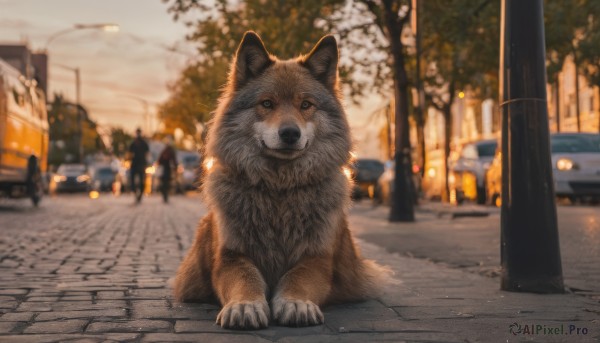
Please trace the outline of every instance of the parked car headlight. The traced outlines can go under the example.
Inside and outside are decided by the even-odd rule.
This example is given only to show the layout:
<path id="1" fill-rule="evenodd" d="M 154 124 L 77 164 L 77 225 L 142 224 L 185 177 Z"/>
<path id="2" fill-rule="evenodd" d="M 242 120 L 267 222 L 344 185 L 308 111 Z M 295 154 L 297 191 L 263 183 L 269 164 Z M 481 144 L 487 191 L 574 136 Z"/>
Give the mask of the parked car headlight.
<path id="1" fill-rule="evenodd" d="M 80 182 L 85 182 L 89 180 L 90 178 L 89 176 L 84 174 L 85 175 L 81 175 L 77 177 L 77 181 Z"/>
<path id="2" fill-rule="evenodd" d="M 53 180 L 57 183 L 66 181 L 67 177 L 63 175 L 54 175 Z"/>
<path id="3" fill-rule="evenodd" d="M 574 170 L 578 169 L 578 165 L 570 159 L 566 158 L 561 158 L 557 161 L 556 165 L 558 170 L 565 171 Z"/>

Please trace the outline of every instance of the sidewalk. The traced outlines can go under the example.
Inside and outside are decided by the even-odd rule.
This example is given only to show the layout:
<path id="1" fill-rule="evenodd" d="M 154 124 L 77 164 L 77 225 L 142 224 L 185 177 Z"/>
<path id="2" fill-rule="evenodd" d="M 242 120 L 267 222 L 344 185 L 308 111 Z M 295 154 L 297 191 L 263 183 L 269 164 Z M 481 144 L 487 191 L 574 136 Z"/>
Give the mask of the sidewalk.
<path id="1" fill-rule="evenodd" d="M 174 303 L 166 281 L 172 277 L 183 254 L 190 244 L 196 221 L 204 213 L 197 199 L 176 197 L 167 208 L 156 197 L 147 199 L 138 207 L 129 206 L 129 199 L 99 199 L 93 203 L 84 198 L 57 199 L 38 212 L 0 211 L 0 225 L 4 234 L 0 241 L 0 314 L 0 342 L 114 341 L 125 342 L 445 342 L 600 342 L 600 304 L 591 298 L 573 294 L 545 295 L 511 293 L 499 291 L 498 280 L 420 259 L 406 257 L 391 253 L 376 245 L 359 240 L 363 255 L 391 267 L 399 283 L 388 287 L 380 299 L 324 308 L 325 325 L 306 328 L 289 328 L 272 326 L 265 330 L 246 332 L 224 330 L 213 324 L 219 309 L 211 305 Z M 359 238 L 375 221 L 386 221 L 374 212 L 363 213 L 353 208 L 350 224 Z M 520 325 L 522 331 L 538 330 L 538 334 L 510 334 L 510 325 L 515 329 Z M 435 214 L 420 213 L 430 217 L 425 223 L 435 222 Z M 579 327 L 579 335 L 565 335 L 571 330 L 576 333 Z M 399 229 L 390 224 L 389 230 Z"/>

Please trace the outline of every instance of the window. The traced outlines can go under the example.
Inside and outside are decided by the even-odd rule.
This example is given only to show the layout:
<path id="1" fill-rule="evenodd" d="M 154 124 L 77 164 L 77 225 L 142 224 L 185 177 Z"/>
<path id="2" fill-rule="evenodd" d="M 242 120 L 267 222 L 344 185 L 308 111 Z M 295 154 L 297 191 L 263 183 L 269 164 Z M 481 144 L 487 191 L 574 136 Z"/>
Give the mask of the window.
<path id="1" fill-rule="evenodd" d="M 551 153 L 600 153 L 600 136 L 586 135 L 563 135 L 559 136 L 555 136 L 551 138 Z"/>

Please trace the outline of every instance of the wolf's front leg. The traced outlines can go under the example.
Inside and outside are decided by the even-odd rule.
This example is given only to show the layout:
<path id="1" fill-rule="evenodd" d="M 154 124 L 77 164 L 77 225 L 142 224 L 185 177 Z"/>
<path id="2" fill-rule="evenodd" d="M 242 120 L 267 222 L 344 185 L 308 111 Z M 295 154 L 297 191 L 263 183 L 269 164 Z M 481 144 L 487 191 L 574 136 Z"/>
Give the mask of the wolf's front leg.
<path id="1" fill-rule="evenodd" d="M 324 322 L 324 318 L 319 306 L 325 302 L 329 294 L 332 287 L 332 259 L 329 255 L 322 257 L 310 257 L 304 258 L 294 267 L 283 276 L 279 282 L 274 296 L 272 300 L 272 305 L 273 317 L 280 325 L 291 326 L 306 326 L 322 324 Z"/>
<path id="2" fill-rule="evenodd" d="M 266 284 L 260 272 L 250 259 L 245 256 L 224 248 L 220 253 L 220 259 L 217 259 L 213 273 L 213 287 L 223 307 L 215 322 L 224 328 L 237 329 L 252 329 L 267 328 L 270 314 L 268 304 L 265 297 L 266 291 Z"/>

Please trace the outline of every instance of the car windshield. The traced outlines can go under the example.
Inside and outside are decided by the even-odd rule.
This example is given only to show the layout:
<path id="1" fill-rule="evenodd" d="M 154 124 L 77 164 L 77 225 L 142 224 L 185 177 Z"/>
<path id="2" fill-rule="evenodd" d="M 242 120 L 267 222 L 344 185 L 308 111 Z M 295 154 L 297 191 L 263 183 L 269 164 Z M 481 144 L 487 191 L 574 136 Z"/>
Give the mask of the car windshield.
<path id="1" fill-rule="evenodd" d="M 102 169 L 98 169 L 96 172 L 98 176 L 109 176 L 113 175 L 113 172 L 111 168 L 100 168 Z"/>
<path id="2" fill-rule="evenodd" d="M 551 149 L 552 153 L 600 153 L 600 136 L 568 135 L 570 136 L 555 136 L 551 138 Z"/>
<path id="3" fill-rule="evenodd" d="M 383 172 L 384 168 L 384 166 L 382 162 L 375 160 L 359 160 L 355 164 L 357 169 L 360 169 L 375 170 Z"/>
<path id="4" fill-rule="evenodd" d="M 479 157 L 493 157 L 495 154 L 497 147 L 497 143 L 495 142 L 489 142 L 491 143 L 486 143 L 478 144 L 477 147 Z"/>
<path id="5" fill-rule="evenodd" d="M 84 173 L 85 171 L 85 166 L 81 165 L 62 165 L 58 168 L 57 173 L 61 174 L 68 173 Z"/>
<path id="6" fill-rule="evenodd" d="M 186 168 L 193 167 L 197 167 L 199 164 L 199 158 L 196 156 L 187 156 L 182 159 L 182 163 Z"/>

